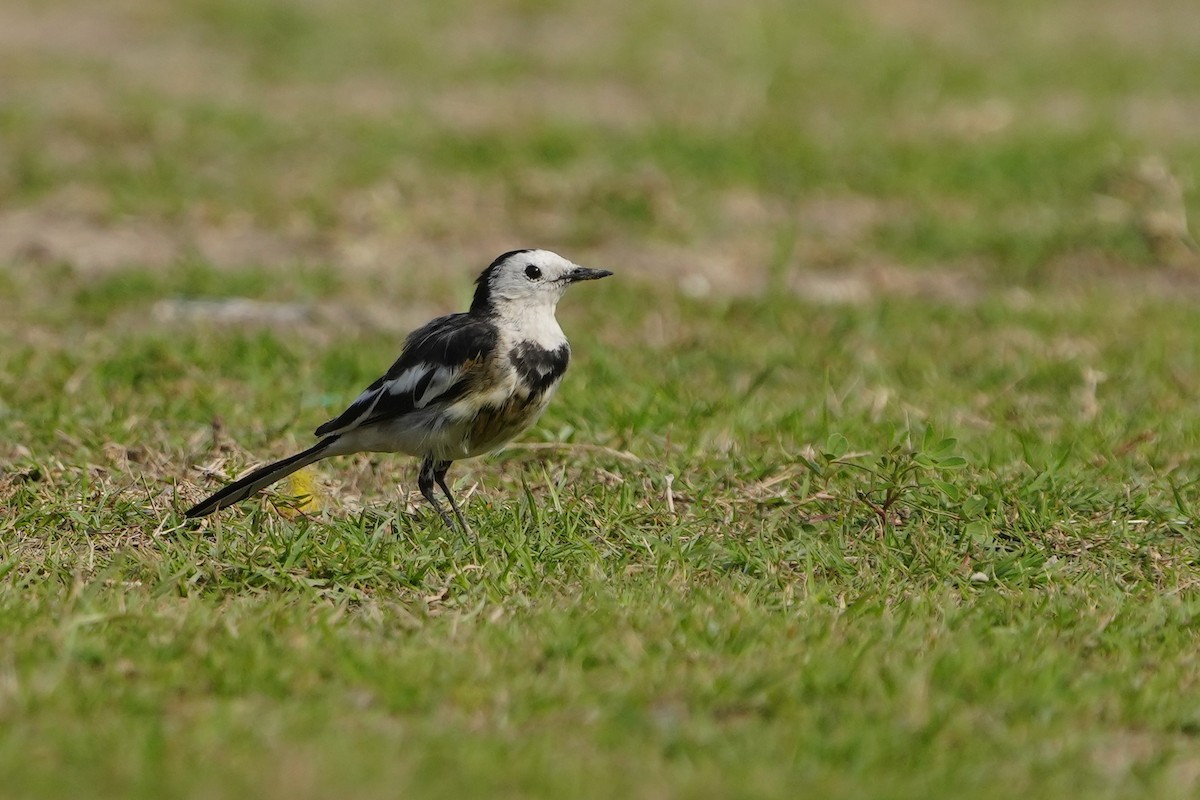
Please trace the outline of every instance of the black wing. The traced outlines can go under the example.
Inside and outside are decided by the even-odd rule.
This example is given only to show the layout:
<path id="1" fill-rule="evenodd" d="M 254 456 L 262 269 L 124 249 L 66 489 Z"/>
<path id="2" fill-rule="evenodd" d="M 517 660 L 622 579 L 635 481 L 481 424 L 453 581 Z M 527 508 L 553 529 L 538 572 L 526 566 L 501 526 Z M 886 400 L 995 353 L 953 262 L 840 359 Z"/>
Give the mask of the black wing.
<path id="1" fill-rule="evenodd" d="M 410 334 L 399 357 L 386 374 L 375 381 L 340 415 L 315 429 L 318 436 L 341 433 L 385 419 L 398 417 L 436 402 L 457 399 L 470 385 L 470 376 L 478 373 L 478 365 L 494 352 L 498 341 L 498 330 L 485 318 L 467 313 L 459 313 L 438 318 Z"/>

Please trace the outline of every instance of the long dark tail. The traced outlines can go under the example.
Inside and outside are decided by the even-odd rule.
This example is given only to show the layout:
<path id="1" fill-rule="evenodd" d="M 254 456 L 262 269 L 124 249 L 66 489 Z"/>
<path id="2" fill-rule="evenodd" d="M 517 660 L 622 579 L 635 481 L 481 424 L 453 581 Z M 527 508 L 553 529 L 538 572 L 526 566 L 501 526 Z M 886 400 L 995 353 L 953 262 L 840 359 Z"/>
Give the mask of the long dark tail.
<path id="1" fill-rule="evenodd" d="M 328 452 L 331 447 L 341 436 L 329 436 L 305 451 L 260 468 L 223 488 L 205 500 L 197 504 L 185 512 L 185 517 L 192 518 L 202 517 L 246 499 L 279 480 L 314 462 L 334 453 Z"/>

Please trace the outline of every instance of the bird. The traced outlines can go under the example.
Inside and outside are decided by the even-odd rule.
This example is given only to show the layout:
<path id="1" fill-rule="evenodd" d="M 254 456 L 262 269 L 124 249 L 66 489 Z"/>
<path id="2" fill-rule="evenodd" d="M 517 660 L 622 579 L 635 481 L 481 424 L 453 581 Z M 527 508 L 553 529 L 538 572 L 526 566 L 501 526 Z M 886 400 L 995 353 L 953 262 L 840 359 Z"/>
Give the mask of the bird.
<path id="1" fill-rule="evenodd" d="M 553 252 L 539 249 L 519 249 L 500 254 L 478 277 L 469 311 L 440 316 L 407 335 L 398 358 L 384 374 L 368 386 L 342 413 L 314 430 L 319 441 L 308 449 L 252 471 L 186 510 L 185 518 L 200 518 L 242 501 L 309 464 L 330 457 L 361 452 L 397 452 L 420 458 L 417 488 L 450 530 L 455 525 L 433 491 L 435 483 L 444 493 L 462 530 L 471 531 L 447 484 L 446 476 L 452 462 L 493 452 L 533 425 L 546 409 L 570 362 L 571 349 L 554 313 L 568 286 L 613 275 L 609 270 L 582 267 Z"/>

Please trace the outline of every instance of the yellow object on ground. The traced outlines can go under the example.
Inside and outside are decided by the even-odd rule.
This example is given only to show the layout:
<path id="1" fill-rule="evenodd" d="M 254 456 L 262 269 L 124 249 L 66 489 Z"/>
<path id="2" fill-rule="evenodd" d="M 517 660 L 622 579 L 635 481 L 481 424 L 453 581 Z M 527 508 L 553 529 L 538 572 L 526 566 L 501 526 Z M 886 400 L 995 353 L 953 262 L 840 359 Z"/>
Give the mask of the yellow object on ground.
<path id="1" fill-rule="evenodd" d="M 290 518 L 299 513 L 308 514 L 319 512 L 322 504 L 314 470 L 310 466 L 297 471 L 287 478 L 287 495 L 298 499 L 291 505 L 278 507 L 281 515 Z"/>

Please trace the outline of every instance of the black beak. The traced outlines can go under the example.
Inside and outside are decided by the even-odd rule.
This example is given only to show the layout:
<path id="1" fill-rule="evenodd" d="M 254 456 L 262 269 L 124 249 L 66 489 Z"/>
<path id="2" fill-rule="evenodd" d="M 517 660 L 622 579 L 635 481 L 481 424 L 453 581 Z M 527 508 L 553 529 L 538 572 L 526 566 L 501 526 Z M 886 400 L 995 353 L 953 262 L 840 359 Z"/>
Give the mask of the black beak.
<path id="1" fill-rule="evenodd" d="M 613 275 L 612 271 L 577 267 L 569 272 L 564 276 L 569 283 L 587 280 L 596 280 Z"/>

